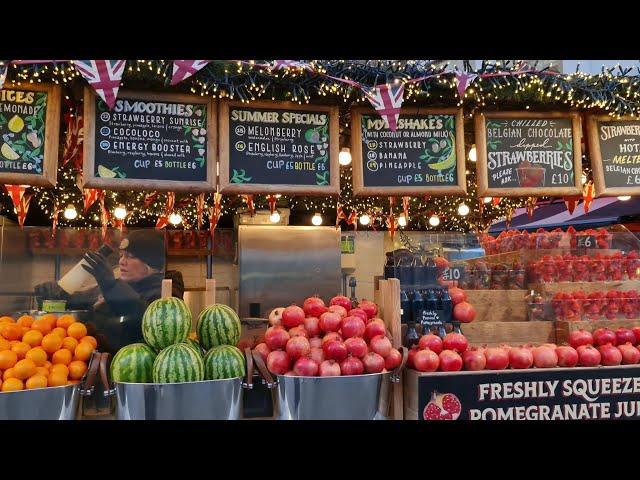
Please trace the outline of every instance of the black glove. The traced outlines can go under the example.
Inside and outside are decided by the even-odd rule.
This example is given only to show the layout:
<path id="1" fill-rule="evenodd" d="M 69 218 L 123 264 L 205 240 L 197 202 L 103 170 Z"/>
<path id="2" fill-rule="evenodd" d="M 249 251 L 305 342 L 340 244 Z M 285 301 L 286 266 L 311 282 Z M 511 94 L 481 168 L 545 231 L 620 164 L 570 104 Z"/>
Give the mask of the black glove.
<path id="1" fill-rule="evenodd" d="M 52 300 L 63 299 L 67 297 L 66 292 L 55 282 L 45 282 L 34 287 L 35 295 L 45 300 Z"/>
<path id="2" fill-rule="evenodd" d="M 89 265 L 82 265 L 83 268 L 93 276 L 94 276 L 100 288 L 103 292 L 113 287 L 116 282 L 116 280 L 112 269 L 107 262 L 105 257 L 98 253 L 94 252 L 88 252 L 84 257 L 84 259 Z"/>

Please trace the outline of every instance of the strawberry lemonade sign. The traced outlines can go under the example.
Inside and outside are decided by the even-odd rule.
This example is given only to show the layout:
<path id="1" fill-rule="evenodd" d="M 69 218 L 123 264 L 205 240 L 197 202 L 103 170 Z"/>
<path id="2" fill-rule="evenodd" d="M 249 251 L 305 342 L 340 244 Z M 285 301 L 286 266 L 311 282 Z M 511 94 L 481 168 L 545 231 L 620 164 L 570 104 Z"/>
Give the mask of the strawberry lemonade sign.
<path id="1" fill-rule="evenodd" d="M 109 110 L 104 102 L 86 88 L 85 93 L 85 118 L 89 119 L 85 128 L 85 170 L 88 174 L 86 186 L 116 189 L 153 189 L 177 191 L 207 191 L 215 188 L 216 174 L 216 105 L 212 100 L 197 96 L 178 94 L 153 94 L 145 92 L 121 92 L 113 109 Z"/>
<path id="2" fill-rule="evenodd" d="M 580 120 L 577 114 L 556 112 L 535 113 L 527 112 L 502 112 L 478 114 L 475 121 L 478 153 L 478 183 L 479 195 L 514 196 L 574 195 L 580 194 L 581 178 Z"/>
<path id="3" fill-rule="evenodd" d="M 355 108 L 352 111 L 352 145 L 354 177 L 354 192 L 355 196 L 376 195 L 420 195 L 427 194 L 436 195 L 459 194 L 466 192 L 464 139 L 462 111 L 458 109 L 444 109 L 438 110 L 411 108 L 406 108 L 401 111 L 396 132 L 387 128 L 382 118 L 372 110 Z"/>
<path id="4" fill-rule="evenodd" d="M 22 184 L 46 186 L 54 186 L 56 182 L 60 116 L 60 90 L 59 86 L 39 85 L 30 86 L 15 89 L 7 88 L 0 90 L 0 182 L 7 184 Z"/>

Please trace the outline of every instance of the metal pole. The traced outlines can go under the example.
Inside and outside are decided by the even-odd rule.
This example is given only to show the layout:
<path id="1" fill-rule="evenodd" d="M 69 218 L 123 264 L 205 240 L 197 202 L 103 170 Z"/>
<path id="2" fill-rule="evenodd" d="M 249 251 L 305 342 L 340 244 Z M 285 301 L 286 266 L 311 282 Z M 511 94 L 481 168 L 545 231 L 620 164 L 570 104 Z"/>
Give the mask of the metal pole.
<path id="1" fill-rule="evenodd" d="M 207 279 L 212 279 L 213 277 L 213 254 L 212 256 L 213 244 L 212 237 L 210 234 L 209 237 L 207 241 L 208 250 L 207 257 Z"/>

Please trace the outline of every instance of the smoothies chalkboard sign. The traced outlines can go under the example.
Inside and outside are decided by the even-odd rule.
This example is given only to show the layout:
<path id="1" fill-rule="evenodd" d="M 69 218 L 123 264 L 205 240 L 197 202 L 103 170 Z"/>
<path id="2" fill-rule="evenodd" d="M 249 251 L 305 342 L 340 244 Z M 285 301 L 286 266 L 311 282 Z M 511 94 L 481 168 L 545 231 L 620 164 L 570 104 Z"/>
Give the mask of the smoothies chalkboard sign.
<path id="1" fill-rule="evenodd" d="M 355 108 L 352 111 L 352 141 L 354 192 L 355 196 L 376 195 L 436 195 L 461 194 L 466 192 L 464 139 L 462 111 L 458 109 L 428 110 L 430 109 L 406 108 L 401 111 L 396 132 L 387 128 L 383 119 L 374 110 Z"/>
<path id="2" fill-rule="evenodd" d="M 613 120 L 608 114 L 603 116 L 590 116 L 587 120 L 587 131 L 589 143 L 591 162 L 593 168 L 595 189 L 598 196 L 640 195 L 640 120 L 627 117 Z"/>
<path id="3" fill-rule="evenodd" d="M 207 191 L 215 188 L 216 172 L 216 115 L 214 101 L 203 97 L 179 94 L 162 94 L 121 91 L 114 108 L 110 111 L 105 103 L 90 91 L 85 89 L 85 161 L 84 169 L 88 176 L 85 186 L 115 189 L 152 189 L 178 191 Z"/>
<path id="4" fill-rule="evenodd" d="M 56 185 L 60 119 L 60 86 L 39 84 L 19 87 L 15 89 L 8 86 L 0 91 L 0 182 L 4 184 L 19 184 L 45 186 L 52 186 Z"/>
<path id="5" fill-rule="evenodd" d="M 339 194 L 338 142 L 338 107 L 311 105 L 303 106 L 286 102 L 253 102 L 249 105 L 238 102 L 225 102 L 220 104 L 220 184 L 222 193 Z"/>
<path id="6" fill-rule="evenodd" d="M 581 193 L 581 176 L 580 121 L 577 114 L 553 112 L 538 113 L 524 112 L 482 113 L 476 116 L 475 125 L 478 161 L 477 162 L 479 195 L 512 196 L 544 196 L 577 195 Z"/>

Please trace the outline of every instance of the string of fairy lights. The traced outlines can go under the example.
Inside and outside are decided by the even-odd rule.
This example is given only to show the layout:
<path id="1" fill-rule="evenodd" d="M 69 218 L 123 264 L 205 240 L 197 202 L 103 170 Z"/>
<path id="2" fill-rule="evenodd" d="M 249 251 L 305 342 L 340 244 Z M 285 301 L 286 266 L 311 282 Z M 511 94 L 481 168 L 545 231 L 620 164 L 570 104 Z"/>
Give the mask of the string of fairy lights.
<path id="1" fill-rule="evenodd" d="M 387 61 L 310 60 L 310 69 L 293 66 L 275 70 L 267 67 L 270 61 L 211 61 L 205 68 L 176 86 L 170 86 L 173 60 L 129 60 L 120 87 L 182 92 L 249 102 L 257 100 L 286 100 L 296 102 L 340 105 L 340 145 L 349 145 L 351 105 L 369 104 L 361 89 L 335 79 L 346 79 L 368 87 L 385 83 L 404 82 L 404 105 L 416 104 L 433 107 L 462 106 L 469 127 L 476 109 L 503 109 L 570 110 L 606 112 L 613 117 L 625 115 L 640 116 L 640 71 L 618 68 L 603 69 L 598 76 L 579 72 L 568 75 L 556 74 L 547 70 L 527 69 L 518 61 L 486 61 L 475 71 L 465 61 L 465 72 L 479 75 L 460 99 L 454 73 L 449 62 L 419 60 Z M 485 198 L 478 198 L 472 135 L 466 139 L 467 195 L 455 197 L 412 197 L 409 202 L 409 217 L 404 218 L 401 198 L 396 198 L 393 208 L 388 197 L 352 197 L 352 166 L 345 160 L 340 169 L 340 197 L 279 196 L 276 208 L 290 207 L 291 211 L 310 215 L 319 214 L 321 224 L 335 224 L 337 203 L 348 213 L 355 211 L 359 218 L 358 228 L 384 229 L 391 208 L 401 228 L 445 231 L 468 231 L 487 226 L 493 220 L 505 218 L 508 212 L 524 205 L 525 199 L 504 197 L 498 205 Z M 59 169 L 56 188 L 34 187 L 31 209 L 38 208 L 50 219 L 55 211 L 62 211 L 58 225 L 62 227 L 97 227 L 101 224 L 98 201 L 85 214 L 82 210 L 83 197 L 78 185 L 78 172 L 71 162 Z M 4 86 L 14 87 L 29 83 L 52 82 L 62 86 L 66 102 L 81 110 L 82 88 L 87 85 L 70 60 L 43 64 L 10 64 Z M 105 191 L 105 204 L 111 212 L 126 219 L 127 225 L 152 225 L 164 211 L 167 196 L 162 192 L 145 207 L 145 200 L 150 191 L 125 192 Z M 195 195 L 177 193 L 173 219 L 174 225 L 189 229 L 198 225 Z M 247 209 L 246 199 L 235 195 L 222 198 L 222 215 L 232 215 Z M 0 194 L 0 214 L 14 216 L 14 208 L 7 193 Z M 267 195 L 254 195 L 255 209 L 268 209 Z M 583 159 L 584 181 L 591 177 L 588 158 Z M 213 205 L 212 195 L 207 195 L 206 206 Z M 480 203 L 485 211 L 480 215 Z M 417 82 L 412 79 L 428 77 Z"/>

